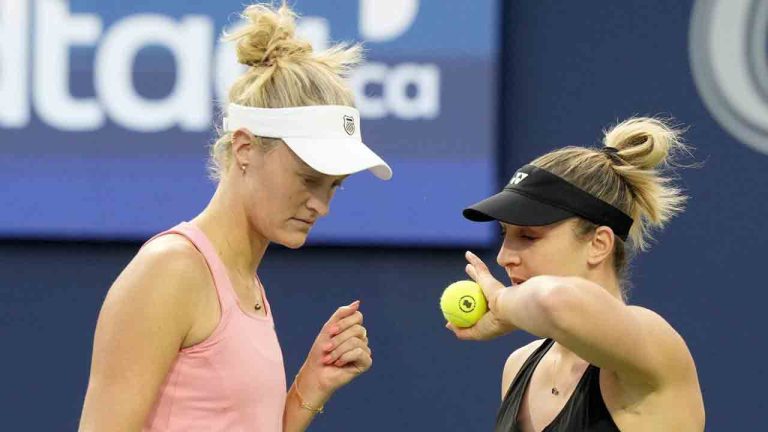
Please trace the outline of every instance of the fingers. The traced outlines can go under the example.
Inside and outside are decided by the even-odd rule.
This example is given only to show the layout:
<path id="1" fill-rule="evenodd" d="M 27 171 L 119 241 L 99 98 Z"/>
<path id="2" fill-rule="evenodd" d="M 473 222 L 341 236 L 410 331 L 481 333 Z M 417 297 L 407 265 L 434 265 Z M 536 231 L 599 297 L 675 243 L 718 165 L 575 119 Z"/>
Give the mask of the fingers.
<path id="1" fill-rule="evenodd" d="M 351 315 L 347 316 L 332 324 L 330 330 L 330 336 L 334 337 L 346 331 L 351 327 L 357 325 L 361 325 L 363 322 L 363 315 L 360 311 L 356 311 Z"/>
<path id="2" fill-rule="evenodd" d="M 465 328 L 461 328 L 457 327 L 450 323 L 446 323 L 446 327 L 453 332 L 458 339 L 463 340 L 476 340 L 480 338 L 475 334 L 477 330 L 473 327 Z"/>
<path id="3" fill-rule="evenodd" d="M 331 338 L 330 342 L 327 343 L 323 348 L 324 351 L 331 351 L 337 348 L 343 343 L 352 337 L 356 337 L 367 343 L 367 330 L 360 324 L 354 324 L 342 332 Z"/>
<path id="4" fill-rule="evenodd" d="M 336 364 L 336 366 L 342 366 L 336 362 L 345 356 L 346 353 L 353 351 L 357 349 L 361 349 L 370 355 L 371 351 L 367 344 L 367 341 L 363 340 L 360 336 L 352 336 L 342 342 L 338 346 L 323 357 L 323 364 Z"/>
<path id="5" fill-rule="evenodd" d="M 472 264 L 467 264 L 465 268 L 465 272 L 469 275 L 471 279 L 477 282 L 478 277 L 474 267 Z"/>
<path id="6" fill-rule="evenodd" d="M 490 272 L 488 268 L 482 260 L 470 251 L 468 251 L 464 254 L 468 262 L 465 268 L 466 273 L 476 282 L 481 286 L 484 294 L 489 301 L 493 299 L 498 291 L 504 287 Z"/>
<path id="7" fill-rule="evenodd" d="M 340 325 L 344 325 L 343 320 L 357 313 L 361 302 L 358 300 L 349 305 L 338 308 L 327 322 L 326 326 L 330 331 L 332 336 L 345 330 L 349 325 L 343 327 Z"/>
<path id="8" fill-rule="evenodd" d="M 466 250 L 465 257 L 469 263 L 475 270 L 481 273 L 489 272 L 488 268 L 482 260 L 473 253 Z"/>
<path id="9" fill-rule="evenodd" d="M 334 364 L 335 366 L 342 367 L 350 364 L 355 366 L 361 373 L 369 369 L 372 364 L 372 358 L 370 353 L 361 347 L 345 352 Z"/>

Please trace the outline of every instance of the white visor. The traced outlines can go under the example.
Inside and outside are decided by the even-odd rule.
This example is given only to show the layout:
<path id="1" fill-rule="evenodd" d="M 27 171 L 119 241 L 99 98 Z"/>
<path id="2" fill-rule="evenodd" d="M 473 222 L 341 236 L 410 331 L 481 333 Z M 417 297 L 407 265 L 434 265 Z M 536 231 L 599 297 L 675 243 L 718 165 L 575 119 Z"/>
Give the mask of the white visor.
<path id="1" fill-rule="evenodd" d="M 362 142 L 361 137 L 359 112 L 355 108 L 335 105 L 324 105 L 284 108 L 255 108 L 229 103 L 227 115 L 223 120 L 224 131 L 234 131 L 243 127 L 256 136 L 282 139 L 291 150 L 308 165 L 319 172 L 329 175 L 347 175 L 368 169 L 380 179 L 387 180 L 392 177 L 392 170 L 384 161 Z"/>

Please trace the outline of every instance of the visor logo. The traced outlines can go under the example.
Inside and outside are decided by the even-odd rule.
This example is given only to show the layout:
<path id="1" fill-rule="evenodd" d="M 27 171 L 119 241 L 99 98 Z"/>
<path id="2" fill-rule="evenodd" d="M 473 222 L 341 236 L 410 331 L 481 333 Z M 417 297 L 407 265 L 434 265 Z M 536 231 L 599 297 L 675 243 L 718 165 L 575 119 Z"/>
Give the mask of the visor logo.
<path id="1" fill-rule="evenodd" d="M 352 136 L 355 132 L 355 125 L 354 118 L 351 116 L 345 115 L 343 116 L 344 124 L 344 129 L 348 135 Z"/>
<path id="2" fill-rule="evenodd" d="M 517 172 L 512 178 L 509 183 L 511 185 L 516 185 L 522 182 L 528 175 L 527 173 L 521 172 Z"/>

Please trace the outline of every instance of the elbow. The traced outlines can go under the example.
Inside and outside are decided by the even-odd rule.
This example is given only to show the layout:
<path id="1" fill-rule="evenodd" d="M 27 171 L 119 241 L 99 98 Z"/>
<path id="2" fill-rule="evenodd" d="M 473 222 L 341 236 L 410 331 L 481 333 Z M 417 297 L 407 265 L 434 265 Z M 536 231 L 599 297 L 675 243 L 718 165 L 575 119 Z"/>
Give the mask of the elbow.
<path id="1" fill-rule="evenodd" d="M 568 279 L 556 277 L 541 281 L 541 285 L 537 290 L 536 303 L 537 309 L 542 320 L 543 332 L 545 336 L 556 339 L 568 328 L 569 317 L 574 313 L 578 311 L 576 292 L 572 284 L 568 283 Z"/>

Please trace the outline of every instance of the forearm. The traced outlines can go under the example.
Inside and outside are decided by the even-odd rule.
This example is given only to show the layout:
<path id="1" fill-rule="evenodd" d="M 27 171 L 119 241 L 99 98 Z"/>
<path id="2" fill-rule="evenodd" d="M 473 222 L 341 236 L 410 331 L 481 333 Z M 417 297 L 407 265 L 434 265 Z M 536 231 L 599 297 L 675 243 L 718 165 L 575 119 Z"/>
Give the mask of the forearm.
<path id="1" fill-rule="evenodd" d="M 520 329 L 539 337 L 546 338 L 551 338 L 555 336 L 558 326 L 556 301 L 563 294 L 565 282 L 564 278 L 546 276 L 533 278 L 520 285 L 509 287 L 503 290 L 497 298 L 494 308 L 501 319 L 505 320 L 515 328 Z"/>
<path id="2" fill-rule="evenodd" d="M 297 381 L 296 379 L 287 394 L 284 412 L 283 428 L 284 432 L 304 432 L 319 413 L 316 411 L 326 403 L 330 396 L 303 386 L 297 391 Z"/>

